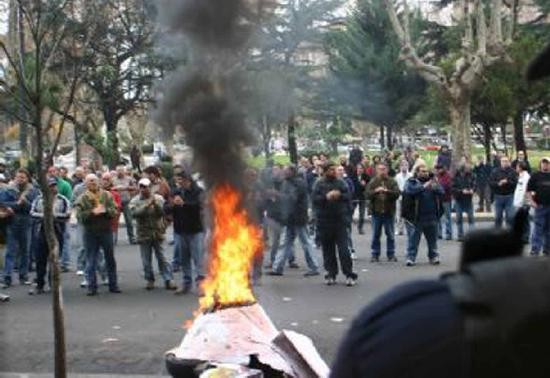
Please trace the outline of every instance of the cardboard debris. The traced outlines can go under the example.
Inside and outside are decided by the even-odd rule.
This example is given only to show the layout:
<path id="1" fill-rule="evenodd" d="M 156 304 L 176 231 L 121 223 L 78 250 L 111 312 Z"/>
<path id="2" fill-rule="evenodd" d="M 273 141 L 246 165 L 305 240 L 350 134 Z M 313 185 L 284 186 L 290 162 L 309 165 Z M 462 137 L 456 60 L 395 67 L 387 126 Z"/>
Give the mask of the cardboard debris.
<path id="1" fill-rule="evenodd" d="M 166 360 L 170 371 L 170 365 L 179 361 L 183 365 L 207 363 L 211 365 L 220 364 L 235 364 L 247 367 L 251 364 L 251 357 L 255 356 L 259 363 L 290 377 L 303 378 L 328 377 L 329 369 L 316 350 L 310 339 L 293 331 L 278 332 L 273 323 L 259 304 L 237 307 L 232 307 L 201 315 L 193 323 L 179 346 L 166 353 Z"/>

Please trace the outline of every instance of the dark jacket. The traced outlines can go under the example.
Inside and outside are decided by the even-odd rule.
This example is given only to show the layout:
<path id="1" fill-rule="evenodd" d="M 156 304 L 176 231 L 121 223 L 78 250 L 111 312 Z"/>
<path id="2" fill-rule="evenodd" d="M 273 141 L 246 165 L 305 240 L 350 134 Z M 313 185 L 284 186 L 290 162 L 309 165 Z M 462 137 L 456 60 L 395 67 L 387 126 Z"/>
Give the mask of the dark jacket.
<path id="1" fill-rule="evenodd" d="M 281 192 L 286 214 L 285 224 L 293 226 L 303 226 L 307 224 L 308 220 L 308 200 L 307 185 L 304 179 L 298 176 L 294 176 L 286 179 L 283 182 Z"/>
<path id="2" fill-rule="evenodd" d="M 471 172 L 466 172 L 463 170 L 459 170 L 456 174 L 452 181 L 452 194 L 456 201 L 462 203 L 472 203 L 473 194 L 465 194 L 461 191 L 466 190 L 470 190 L 475 191 L 476 185 L 475 175 Z"/>
<path id="3" fill-rule="evenodd" d="M 179 235 L 184 234 L 196 234 L 204 231 L 202 215 L 202 195 L 203 191 L 194 181 L 190 189 L 176 188 L 172 193 L 172 198 L 177 195 L 183 199 L 184 203 L 183 205 L 176 205 L 171 201 L 165 205 L 165 212 L 171 215 L 173 219 L 174 232 Z"/>
<path id="4" fill-rule="evenodd" d="M 349 218 L 350 211 L 351 197 L 347 185 L 343 180 L 335 178 L 330 180 L 325 177 L 318 179 L 314 186 L 312 197 L 316 215 L 318 228 L 347 227 L 350 220 Z M 332 190 L 338 190 L 341 194 L 337 200 L 328 200 L 325 195 Z"/>
<path id="5" fill-rule="evenodd" d="M 524 160 L 525 165 L 526 163 L 526 168 L 527 172 L 531 174 L 532 170 L 530 164 L 528 160 Z M 516 159 L 512 161 L 511 165 L 514 170 L 515 170 L 520 160 Z"/>
<path id="6" fill-rule="evenodd" d="M 511 195 L 514 193 L 518 180 L 518 176 L 512 167 L 504 168 L 499 167 L 493 169 L 489 181 L 490 186 L 494 194 L 499 195 Z M 498 185 L 499 181 L 503 179 L 507 179 L 507 183 L 501 186 Z"/>
<path id="7" fill-rule="evenodd" d="M 0 208 L 11 208 L 15 214 L 8 218 L 8 223 L 15 223 L 19 224 L 29 222 L 31 218 L 30 215 L 31 206 L 33 202 L 37 197 L 39 193 L 37 189 L 33 185 L 29 183 L 25 187 L 21 188 L 16 185 L 5 185 L 0 191 Z M 17 203 L 20 199 L 22 200 L 21 204 Z"/>
<path id="8" fill-rule="evenodd" d="M 279 223 L 283 223 L 285 220 L 285 216 L 283 207 L 282 202 L 281 190 L 282 184 L 282 180 L 278 179 L 273 179 L 271 184 L 273 185 L 268 189 L 264 195 L 264 207 L 266 211 L 267 217 Z M 271 193 L 267 193 L 268 190 Z"/>
<path id="9" fill-rule="evenodd" d="M 400 193 L 398 185 L 394 178 L 388 176 L 384 178 L 377 176 L 371 180 L 367 186 L 366 192 L 369 203 L 369 209 L 372 215 L 394 215 L 396 210 L 396 202 L 400 195 Z M 381 186 L 387 188 L 388 192 L 375 193 L 375 189 Z"/>
<path id="10" fill-rule="evenodd" d="M 452 160 L 450 151 L 446 152 L 440 152 L 438 155 L 436 163 L 438 165 L 444 166 L 448 171 L 450 169 Z"/>
<path id="11" fill-rule="evenodd" d="M 476 189 L 481 189 L 486 187 L 489 183 L 489 178 L 491 174 L 493 168 L 488 164 L 484 163 L 480 163 L 473 168 L 473 172 L 476 178 Z"/>
<path id="12" fill-rule="evenodd" d="M 370 177 L 365 173 L 363 173 L 360 177 L 356 174 L 355 174 L 351 176 L 351 180 L 353 184 L 354 188 L 353 195 L 353 200 L 361 201 L 366 199 L 366 195 L 365 191 L 370 180 Z M 365 184 L 361 183 L 364 182 Z"/>
<path id="13" fill-rule="evenodd" d="M 434 184 L 428 188 L 424 188 L 424 183 L 417 178 L 414 177 L 407 180 L 403 195 L 403 205 L 402 214 L 403 218 L 412 223 L 427 222 L 434 222 L 438 220 L 443 212 L 442 209 L 442 197 L 444 193 L 443 188 L 438 184 Z"/>

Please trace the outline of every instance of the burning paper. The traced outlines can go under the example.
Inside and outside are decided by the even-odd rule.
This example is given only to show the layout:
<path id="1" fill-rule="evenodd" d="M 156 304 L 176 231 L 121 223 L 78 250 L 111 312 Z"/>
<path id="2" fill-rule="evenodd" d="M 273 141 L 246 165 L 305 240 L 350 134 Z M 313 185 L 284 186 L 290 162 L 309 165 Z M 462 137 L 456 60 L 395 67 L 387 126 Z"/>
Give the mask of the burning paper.
<path id="1" fill-rule="evenodd" d="M 310 339 L 293 331 L 278 332 L 261 306 L 257 304 L 227 308 L 199 316 L 188 331 L 179 347 L 167 352 L 167 366 L 172 375 L 176 377 L 184 376 L 181 369 L 187 368 L 185 375 L 191 370 L 196 371 L 201 369 L 201 364 L 206 363 L 211 366 L 218 364 L 235 364 L 268 372 L 270 376 L 311 377 L 328 377 L 329 369 L 317 352 Z"/>

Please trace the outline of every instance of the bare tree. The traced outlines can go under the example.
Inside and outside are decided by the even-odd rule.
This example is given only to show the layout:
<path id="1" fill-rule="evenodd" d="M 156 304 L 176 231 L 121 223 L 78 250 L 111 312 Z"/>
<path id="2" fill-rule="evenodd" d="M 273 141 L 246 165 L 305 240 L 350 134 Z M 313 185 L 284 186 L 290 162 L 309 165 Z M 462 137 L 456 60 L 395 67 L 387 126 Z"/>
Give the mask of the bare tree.
<path id="1" fill-rule="evenodd" d="M 76 0 L 16 0 L 21 19 L 21 26 L 26 31 L 18 36 L 25 39 L 18 42 L 25 45 L 25 49 L 10 49 L 4 42 L 0 41 L 0 49 L 6 58 L 7 63 L 3 70 L 7 75 L 0 77 L 0 90 L 5 100 L 0 103 L 0 111 L 8 114 L 32 130 L 33 143 L 36 147 L 34 158 L 37 169 L 38 179 L 44 200 L 44 229 L 52 275 L 52 291 L 55 344 L 55 377 L 66 377 L 66 356 L 61 277 L 59 267 L 59 248 L 54 230 L 53 203 L 54 199 L 47 184 L 47 162 L 52 160 L 57 148 L 64 125 L 73 103 L 79 80 L 80 67 L 76 65 L 65 65 L 61 71 L 58 65 L 60 48 L 68 48 L 78 51 L 88 42 L 75 34 L 71 26 L 74 22 L 77 13 Z M 46 157 L 46 134 L 55 118 L 53 108 L 59 108 L 61 114 L 56 136 Z"/>
<path id="2" fill-rule="evenodd" d="M 410 11 L 407 0 L 385 0 L 386 7 L 394 30 L 398 37 L 401 47 L 401 57 L 408 66 L 416 70 L 424 79 L 440 88 L 446 99 L 452 127 L 454 162 L 459 161 L 462 156 L 471 156 L 471 100 L 473 91 L 481 84 L 485 70 L 498 61 L 507 58 L 507 48 L 513 40 L 517 20 L 518 0 L 512 0 L 508 6 L 501 0 L 459 0 L 460 8 L 460 25 L 462 32 L 462 41 L 460 55 L 456 60 L 452 72 L 446 72 L 443 67 L 430 63 L 426 57 L 419 56 L 412 37 L 409 23 Z"/>

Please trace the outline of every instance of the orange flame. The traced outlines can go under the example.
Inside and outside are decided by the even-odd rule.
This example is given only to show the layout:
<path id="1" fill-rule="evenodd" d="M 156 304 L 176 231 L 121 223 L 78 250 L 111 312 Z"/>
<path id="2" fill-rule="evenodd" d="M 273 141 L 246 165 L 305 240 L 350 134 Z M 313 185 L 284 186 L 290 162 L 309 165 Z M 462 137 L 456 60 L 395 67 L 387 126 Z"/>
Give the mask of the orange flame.
<path id="1" fill-rule="evenodd" d="M 214 221 L 212 238 L 210 244 L 210 256 L 207 278 L 200 284 L 203 295 L 199 300 L 199 308 L 195 315 L 219 308 L 245 304 L 254 303 L 255 299 L 250 282 L 250 273 L 252 269 L 255 257 L 263 250 L 262 230 L 251 221 L 246 211 L 242 207 L 242 198 L 240 193 L 234 188 L 229 185 L 221 185 L 214 189 L 211 199 L 211 204 L 213 208 Z"/>

